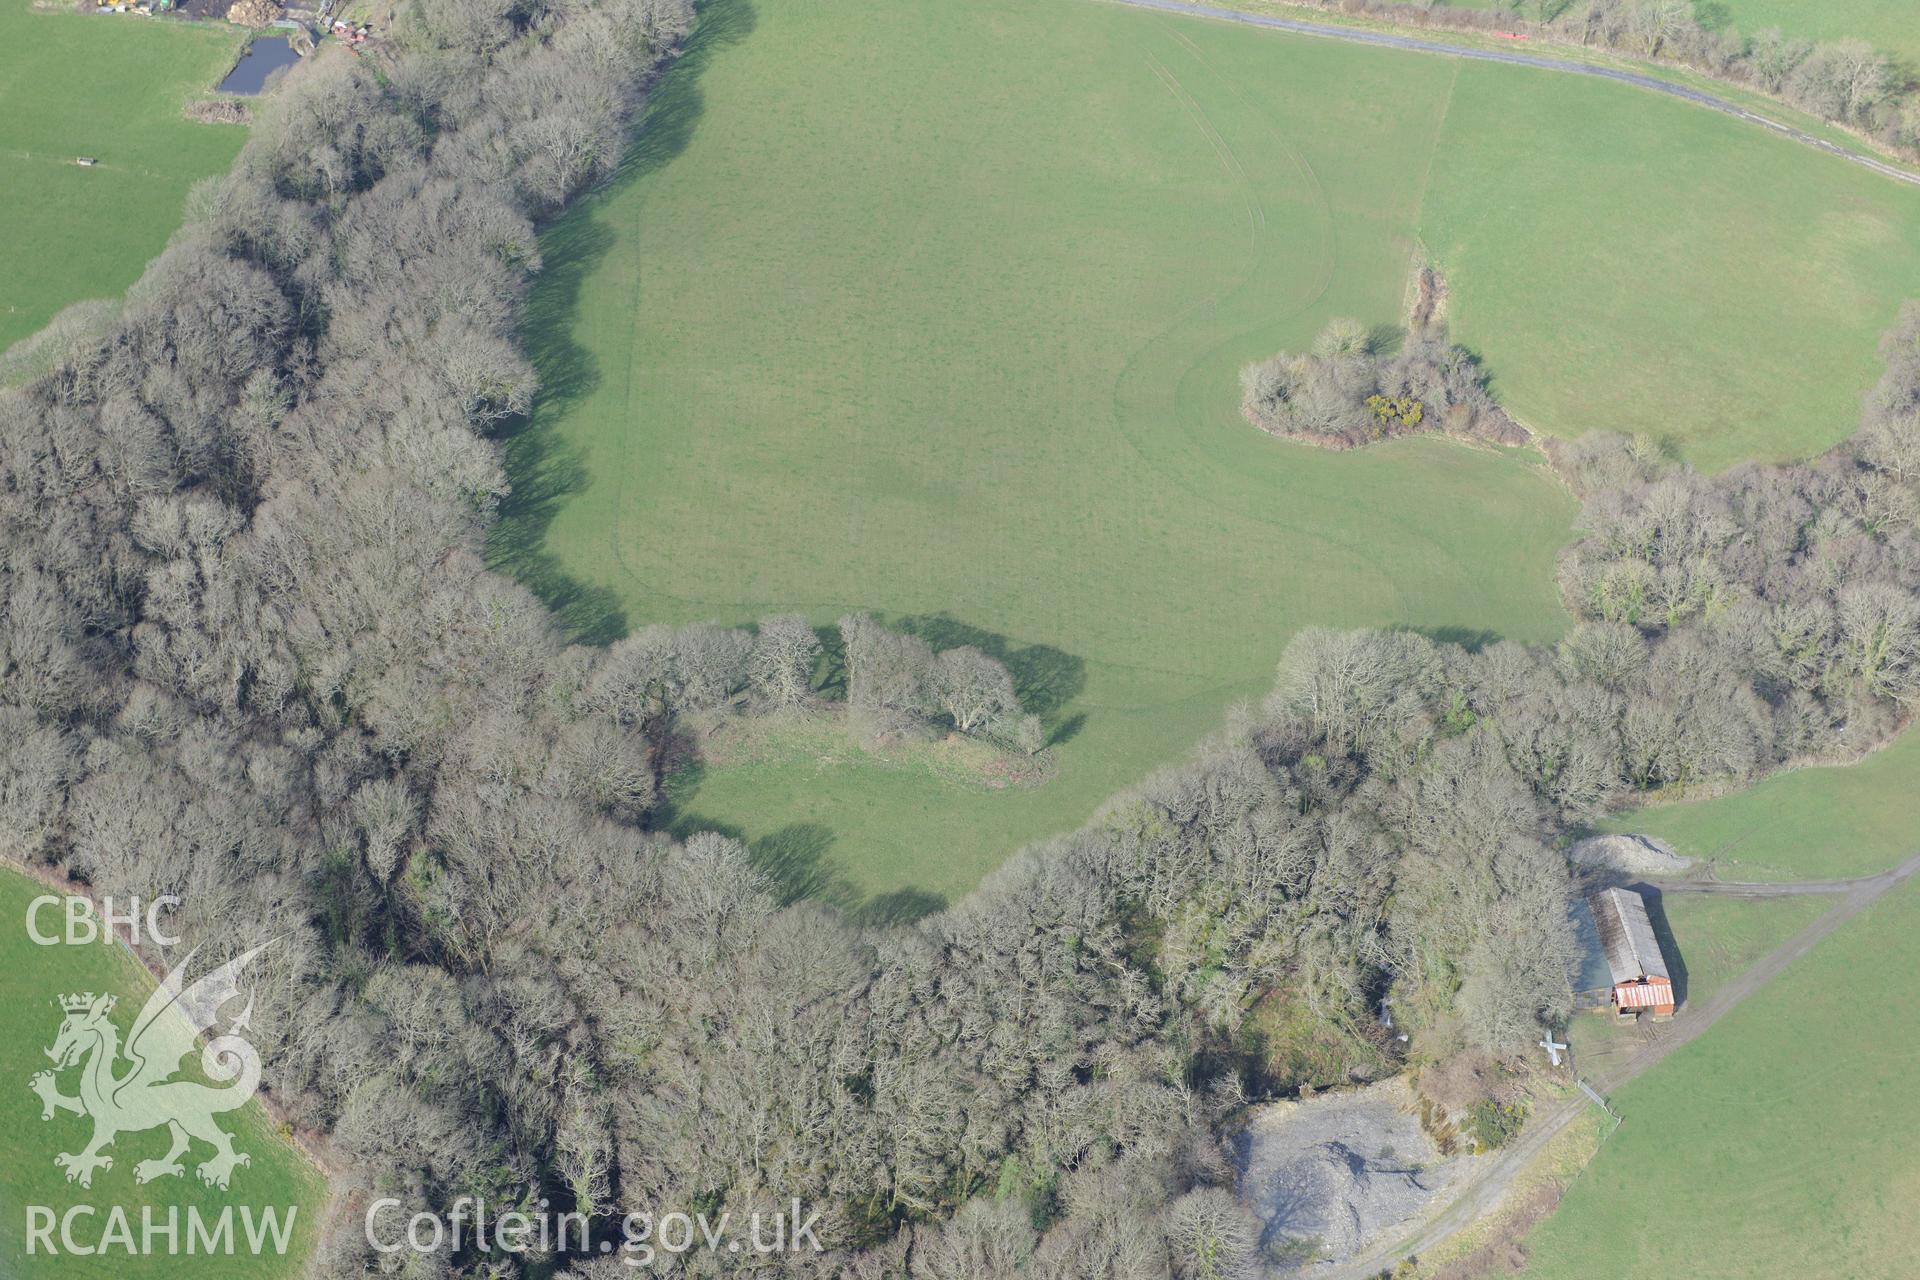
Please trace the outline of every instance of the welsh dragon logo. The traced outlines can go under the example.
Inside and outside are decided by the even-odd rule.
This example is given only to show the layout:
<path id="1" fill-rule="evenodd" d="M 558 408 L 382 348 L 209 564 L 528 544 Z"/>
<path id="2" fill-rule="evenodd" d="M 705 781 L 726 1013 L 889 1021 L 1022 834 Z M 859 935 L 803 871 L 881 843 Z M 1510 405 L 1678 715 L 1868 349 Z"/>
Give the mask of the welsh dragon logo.
<path id="1" fill-rule="evenodd" d="M 226 1032 L 209 1040 L 201 1053 L 202 1072 L 221 1087 L 174 1078 L 183 1060 L 214 1025 L 223 1006 L 239 996 L 239 976 L 265 945 L 235 958 L 187 986 L 184 976 L 194 956 L 190 953 L 147 1000 L 129 1030 L 124 1050 L 110 1016 L 116 1002 L 113 995 L 70 994 L 57 1001 L 65 1016 L 48 1054 L 55 1068 L 35 1074 L 29 1084 L 43 1102 L 43 1121 L 64 1110 L 93 1119 L 93 1137 L 81 1151 L 54 1156 L 69 1181 L 89 1188 L 95 1169 L 112 1169 L 112 1158 L 102 1153 L 120 1135 L 166 1126 L 171 1144 L 163 1157 L 139 1161 L 133 1168 L 137 1183 L 184 1173 L 181 1161 L 194 1139 L 214 1147 L 214 1155 L 195 1169 L 202 1182 L 225 1189 L 235 1166 L 250 1164 L 250 1156 L 235 1150 L 231 1136 L 215 1123 L 215 1117 L 243 1106 L 256 1091 L 261 1075 L 258 1051 L 244 1038 L 253 1006 L 252 995 Z M 78 1095 L 60 1094 L 57 1075 L 79 1064 Z"/>

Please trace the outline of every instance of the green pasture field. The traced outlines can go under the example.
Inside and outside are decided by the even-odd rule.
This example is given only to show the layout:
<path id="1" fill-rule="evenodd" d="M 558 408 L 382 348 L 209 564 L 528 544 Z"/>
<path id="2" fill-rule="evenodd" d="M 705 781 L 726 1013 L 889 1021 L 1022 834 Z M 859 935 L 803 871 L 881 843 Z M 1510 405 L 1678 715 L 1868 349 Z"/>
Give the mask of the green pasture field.
<path id="1" fill-rule="evenodd" d="M 533 337 L 550 396 L 518 442 L 517 499 L 496 548 L 585 629 L 804 610 L 819 623 L 864 608 L 950 643 L 973 639 L 1006 652 L 1060 740 L 1060 774 L 1042 787 L 988 792 L 877 765 L 819 768 L 808 755 L 708 773 L 675 795 L 678 822 L 738 828 L 784 863 L 792 848 L 864 891 L 958 894 L 1025 841 L 1078 826 L 1107 795 L 1184 753 L 1234 699 L 1263 696 L 1289 633 L 1309 622 L 1394 624 L 1550 639 L 1565 625 L 1549 580 L 1574 508 L 1529 456 L 1419 441 L 1348 456 L 1273 443 L 1237 417 L 1236 370 L 1344 313 L 1390 323 L 1402 310 L 1417 189 L 1388 200 L 1390 174 L 1423 166 L 1435 121 L 1412 127 L 1452 74 L 1445 61 L 1393 64 L 1323 47 L 1286 65 L 1299 91 L 1279 123 L 1249 95 L 1272 78 L 1241 33 L 1090 5 L 757 5 L 710 10 L 704 42 L 664 86 L 629 179 L 552 230 Z M 1364 132 L 1366 159 L 1335 166 L 1322 141 L 1342 127 Z M 1373 103 L 1356 119 L 1343 95 Z"/>
<path id="2" fill-rule="evenodd" d="M 548 394 L 510 448 L 516 492 L 493 549 L 583 636 L 605 638 L 647 621 L 732 620 L 795 607 L 823 624 L 849 609 L 1008 652 L 1059 739 L 1060 774 L 1041 788 L 986 792 L 880 766 L 823 768 L 804 755 L 702 774 L 675 789 L 676 822 L 728 827 L 865 892 L 953 896 L 1025 841 L 1074 827 L 1107 795 L 1186 751 L 1233 700 L 1261 696 L 1286 639 L 1302 625 L 1407 625 L 1452 638 L 1550 640 L 1564 624 L 1550 578 L 1573 508 L 1530 457 L 1421 440 L 1343 456 L 1267 440 L 1238 418 L 1236 369 L 1347 314 L 1386 327 L 1402 317 L 1409 269 L 1424 245 L 1450 273 L 1459 334 L 1484 354 L 1507 401 L 1538 426 L 1656 430 L 1707 463 L 1815 452 L 1850 431 L 1880 330 L 1920 280 L 1920 196 L 1700 110 L 1632 91 L 1086 3 L 755 4 L 721 0 L 685 62 L 666 79 L 625 175 L 550 230 L 529 333 Z M 1788 373 L 1758 351 L 1796 351 L 1803 367 Z"/>
<path id="3" fill-rule="evenodd" d="M 1714 860 L 1719 878 L 1733 880 L 1790 880 L 1858 877 L 1893 867 L 1920 847 L 1920 731 L 1910 730 L 1892 744 L 1851 766 L 1802 769 L 1780 774 L 1738 793 L 1709 800 L 1659 805 L 1617 816 L 1604 824 L 1607 830 L 1651 834 L 1665 841 L 1686 857 Z"/>
<path id="4" fill-rule="evenodd" d="M 1878 376 L 1877 341 L 1904 299 L 1920 293 L 1920 191 L 1699 108 L 1586 77 L 1465 63 L 1449 108 L 1421 221 L 1422 235 L 1454 286 L 1454 334 L 1486 357 L 1504 402 L 1528 423 L 1564 437 L 1598 429 L 1648 432 L 1697 466 L 1716 470 L 1747 459 L 1787 460 L 1820 452 L 1857 426 L 1859 398 Z"/>
<path id="5" fill-rule="evenodd" d="M 1683 1004 L 1704 999 L 1833 906 L 1834 899 L 1820 894 L 1768 899 L 1743 899 L 1701 894 L 1671 893 L 1660 895 L 1653 908 L 1663 945 Z"/>
<path id="6" fill-rule="evenodd" d="M 229 26 L 31 9 L 27 0 L 0 0 L 0 208 L 0 350 L 36 331 L 60 309 L 84 298 L 120 296 L 181 223 L 186 194 L 194 182 L 229 168 L 246 136 L 243 128 L 190 122 L 181 115 L 183 103 L 210 90 L 237 56 L 244 35 Z M 80 154 L 99 160 L 91 169 L 73 163 Z"/>
<path id="7" fill-rule="evenodd" d="M 169 1278 L 190 1274 L 215 1280 L 297 1276 L 313 1243 L 326 1196 L 324 1180 L 285 1140 L 257 1101 L 220 1119 L 252 1164 L 234 1170 L 229 1191 L 208 1187 L 194 1177 L 194 1166 L 212 1151 L 197 1142 L 185 1157 L 186 1173 L 141 1185 L 134 1181 L 135 1162 L 165 1154 L 165 1132 L 124 1133 L 108 1148 L 114 1167 L 96 1172 L 88 1190 L 68 1183 L 52 1160 L 56 1153 L 79 1151 L 91 1134 L 91 1122 L 63 1110 L 43 1121 L 41 1101 L 28 1087 L 32 1076 L 50 1065 L 42 1051 L 52 1044 L 62 1017 L 56 998 L 69 993 L 114 991 L 121 999 L 112 1017 L 124 1034 L 155 984 L 147 971 L 119 945 L 35 945 L 26 929 L 27 908 L 34 896 L 54 892 L 13 870 L 0 868 L 0 1153 L 0 1275 L 52 1280 L 77 1277 Z M 211 1224 L 225 1206 L 234 1206 L 234 1232 L 241 1232 L 240 1205 L 298 1211 L 286 1256 L 129 1256 L 118 1250 L 105 1257 L 26 1255 L 27 1205 L 44 1206 L 63 1216 L 75 1205 L 94 1206 L 96 1217 L 74 1221 L 80 1243 L 99 1240 L 111 1206 L 122 1206 L 138 1233 L 142 1206 L 150 1206 L 162 1224 L 169 1206 L 178 1207 L 183 1232 L 189 1205 Z M 58 930 L 59 913 L 50 910 L 39 918 L 43 935 Z M 73 1092 L 75 1072 L 62 1076 L 62 1092 Z"/>
<path id="8" fill-rule="evenodd" d="M 1684 1275 L 1693 1280 L 1801 1280 L 1812 1276 L 1889 1280 L 1911 1276 L 1920 1236 L 1912 1210 L 1920 1185 L 1908 1123 L 1914 1062 L 1920 1051 L 1920 883 L 1908 881 L 1803 957 L 1713 1028 L 1611 1098 L 1625 1118 L 1557 1208 L 1528 1238 L 1530 1280 L 1627 1280 Z"/>

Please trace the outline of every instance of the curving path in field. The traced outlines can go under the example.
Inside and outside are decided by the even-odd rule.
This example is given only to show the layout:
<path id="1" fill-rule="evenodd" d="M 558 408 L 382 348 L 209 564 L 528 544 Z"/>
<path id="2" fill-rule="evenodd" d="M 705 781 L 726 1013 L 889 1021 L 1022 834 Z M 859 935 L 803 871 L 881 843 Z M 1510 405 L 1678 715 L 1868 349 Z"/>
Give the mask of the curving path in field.
<path id="1" fill-rule="evenodd" d="M 1920 851 L 1888 871 L 1850 881 L 1812 881 L 1764 884 L 1699 881 L 1647 882 L 1668 892 L 1742 893 L 1762 897 L 1843 892 L 1845 899 L 1702 1001 L 1688 1006 L 1685 1016 L 1668 1024 L 1667 1033 L 1607 1070 L 1597 1073 L 1589 1083 L 1604 1093 L 1617 1090 L 1705 1032 L 1792 963 L 1920 869 Z M 1313 1272 L 1318 1280 L 1365 1280 L 1434 1248 L 1496 1207 L 1506 1195 L 1516 1177 L 1586 1108 L 1585 1099 L 1563 1101 L 1540 1116 L 1511 1147 L 1505 1148 L 1474 1176 L 1456 1185 L 1455 1198 L 1411 1237 L 1380 1246 L 1343 1265 Z"/>
<path id="2" fill-rule="evenodd" d="M 1920 186 L 1920 174 L 1853 150 L 1748 109 L 1722 97 L 1651 75 L 1540 54 L 1477 47 L 1421 37 L 1250 13 L 1178 0 L 1109 0 L 1116 4 L 1377 46 L 1582 75 L 1619 82 L 1685 100 L 1763 127 L 1793 141 L 1834 155 L 1906 184 Z"/>

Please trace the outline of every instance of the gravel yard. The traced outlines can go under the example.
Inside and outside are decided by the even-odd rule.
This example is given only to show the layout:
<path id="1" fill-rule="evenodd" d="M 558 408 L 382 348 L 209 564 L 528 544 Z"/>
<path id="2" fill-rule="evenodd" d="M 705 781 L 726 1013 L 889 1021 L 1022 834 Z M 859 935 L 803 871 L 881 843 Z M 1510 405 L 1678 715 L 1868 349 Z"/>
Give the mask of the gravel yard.
<path id="1" fill-rule="evenodd" d="M 1242 1198 L 1263 1222 L 1263 1243 L 1271 1255 L 1311 1270 L 1315 1264 L 1344 1262 L 1391 1228 L 1419 1216 L 1464 1168 L 1466 1157 L 1443 1157 L 1409 1111 L 1410 1094 L 1403 1082 L 1396 1080 L 1299 1102 L 1280 1102 L 1258 1109 L 1234 1141 Z"/>

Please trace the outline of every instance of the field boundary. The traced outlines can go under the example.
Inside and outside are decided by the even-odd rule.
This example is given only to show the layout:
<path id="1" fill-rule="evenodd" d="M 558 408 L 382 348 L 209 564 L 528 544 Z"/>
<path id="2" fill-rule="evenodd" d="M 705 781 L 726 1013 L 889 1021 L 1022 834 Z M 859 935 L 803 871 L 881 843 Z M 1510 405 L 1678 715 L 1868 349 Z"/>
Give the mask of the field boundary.
<path id="1" fill-rule="evenodd" d="M 1605 79 L 1677 98 L 1762 127 L 1799 144 L 1831 154 L 1906 184 L 1920 187 L 1920 173 L 1856 151 L 1743 106 L 1727 98 L 1646 73 L 1553 56 L 1487 48 L 1386 31 L 1252 13 L 1182 0 L 1105 0 L 1117 5 L 1407 51 L 1428 53 Z"/>

